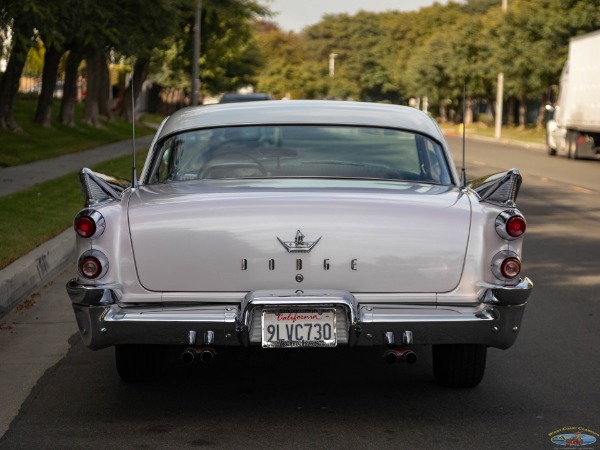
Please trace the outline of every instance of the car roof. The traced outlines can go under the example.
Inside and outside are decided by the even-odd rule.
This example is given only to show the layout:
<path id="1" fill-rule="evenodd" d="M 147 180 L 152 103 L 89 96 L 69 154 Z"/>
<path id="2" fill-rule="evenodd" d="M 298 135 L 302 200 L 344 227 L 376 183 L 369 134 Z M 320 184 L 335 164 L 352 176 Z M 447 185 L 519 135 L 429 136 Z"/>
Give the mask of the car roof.
<path id="1" fill-rule="evenodd" d="M 433 119 L 415 108 L 396 105 L 361 102 L 309 100 L 283 100 L 279 101 L 247 102 L 210 105 L 185 108 L 177 111 L 166 120 L 159 133 L 158 139 L 182 131 L 203 128 L 231 126 L 272 124 L 276 125 L 293 124 L 344 125 L 395 128 L 426 134 L 443 143 L 443 135 Z"/>

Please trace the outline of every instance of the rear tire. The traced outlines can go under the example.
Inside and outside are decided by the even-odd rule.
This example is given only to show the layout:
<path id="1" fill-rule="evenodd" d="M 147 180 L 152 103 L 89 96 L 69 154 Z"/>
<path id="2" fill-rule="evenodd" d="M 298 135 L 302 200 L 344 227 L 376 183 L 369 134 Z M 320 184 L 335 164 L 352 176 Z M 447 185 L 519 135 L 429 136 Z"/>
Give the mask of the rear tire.
<path id="1" fill-rule="evenodd" d="M 546 141 L 548 153 L 551 156 L 556 156 L 557 152 L 556 148 L 553 148 L 550 143 L 550 137 L 547 131 L 546 133 Z"/>
<path id="2" fill-rule="evenodd" d="M 568 150 L 567 155 L 568 159 L 576 159 L 574 160 L 580 159 L 577 142 L 581 136 L 580 132 L 572 131 L 568 131 L 566 139 L 567 139 L 567 146 Z"/>
<path id="3" fill-rule="evenodd" d="M 457 388 L 472 388 L 478 385 L 483 378 L 486 364 L 487 347 L 483 345 L 473 344 L 448 344 L 444 345 L 433 345 L 432 351 L 433 357 L 433 367 L 434 375 L 438 383 L 443 386 Z"/>
<path id="4" fill-rule="evenodd" d="M 123 381 L 131 383 L 156 380 L 163 372 L 167 358 L 167 347 L 159 345 L 117 345 L 115 348 L 115 359 L 117 371 Z"/>

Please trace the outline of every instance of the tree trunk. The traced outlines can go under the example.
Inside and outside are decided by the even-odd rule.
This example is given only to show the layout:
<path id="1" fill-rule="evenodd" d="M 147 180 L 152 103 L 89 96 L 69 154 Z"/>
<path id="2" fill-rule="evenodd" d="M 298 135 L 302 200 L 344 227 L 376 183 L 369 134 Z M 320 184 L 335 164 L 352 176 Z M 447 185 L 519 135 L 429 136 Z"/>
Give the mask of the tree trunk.
<path id="1" fill-rule="evenodd" d="M 51 127 L 51 120 L 54 92 L 56 86 L 58 66 L 63 51 L 52 46 L 46 49 L 44 60 L 44 64 L 42 78 L 42 86 L 34 118 L 34 122 L 45 127 Z"/>
<path id="2" fill-rule="evenodd" d="M 515 99 L 515 98 L 511 96 L 508 100 L 507 103 L 507 111 L 506 115 L 507 117 L 507 126 L 512 127 L 515 125 L 514 115 Z"/>
<path id="3" fill-rule="evenodd" d="M 524 92 L 520 97 L 519 100 L 519 129 L 525 129 L 526 125 L 527 115 L 527 96 Z"/>
<path id="4" fill-rule="evenodd" d="M 488 109 L 491 113 L 493 121 L 495 121 L 496 117 L 496 108 L 495 101 L 490 98 L 487 98 L 486 96 L 486 100 L 488 107 Z"/>
<path id="5" fill-rule="evenodd" d="M 446 101 L 445 99 L 439 101 L 439 111 L 440 121 L 445 124 L 448 120 Z"/>
<path id="6" fill-rule="evenodd" d="M 77 50 L 71 49 L 67 58 L 65 72 L 64 91 L 60 109 L 59 122 L 62 124 L 70 126 L 75 126 L 75 104 L 77 100 L 78 92 L 78 72 L 79 66 L 83 58 L 81 53 Z"/>
<path id="7" fill-rule="evenodd" d="M 83 118 L 83 122 L 91 125 L 97 127 L 99 126 L 98 118 L 99 114 L 100 89 L 102 57 L 102 52 L 100 51 L 86 58 L 87 84 L 85 105 Z"/>
<path id="8" fill-rule="evenodd" d="M 466 97 L 466 104 L 464 105 L 465 117 L 463 118 L 464 124 L 465 126 L 470 125 L 473 123 L 472 101 L 471 97 Z"/>
<path id="9" fill-rule="evenodd" d="M 123 100 L 121 103 L 119 110 L 119 115 L 127 120 L 127 121 L 132 122 L 133 113 L 132 108 L 132 81 L 133 83 L 133 94 L 136 99 L 141 91 L 142 85 L 146 79 L 148 74 L 149 62 L 149 58 L 139 58 L 134 65 L 134 70 L 132 79 L 128 85 L 123 95 Z"/>
<path id="10" fill-rule="evenodd" d="M 546 112 L 546 104 L 547 100 L 546 95 L 543 95 L 541 99 L 540 106 L 538 110 L 538 114 L 536 124 L 536 129 L 541 131 L 544 127 L 545 118 Z"/>
<path id="11" fill-rule="evenodd" d="M 18 91 L 20 79 L 24 66 L 30 45 L 25 37 L 31 30 L 23 23 L 19 23 L 16 18 L 13 27 L 13 44 L 5 71 L 0 81 L 0 128 L 8 129 L 17 132 L 22 132 L 21 127 L 14 121 L 14 106 Z"/>

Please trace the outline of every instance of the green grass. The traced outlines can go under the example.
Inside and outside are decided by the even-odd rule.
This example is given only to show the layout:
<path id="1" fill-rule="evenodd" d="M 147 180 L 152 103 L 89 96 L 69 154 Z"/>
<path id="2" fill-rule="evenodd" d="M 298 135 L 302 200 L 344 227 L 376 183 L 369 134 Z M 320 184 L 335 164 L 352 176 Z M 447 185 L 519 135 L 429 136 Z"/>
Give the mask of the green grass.
<path id="1" fill-rule="evenodd" d="M 83 112 L 83 104 L 76 105 L 76 118 L 77 126 L 71 127 L 59 124 L 57 120 L 60 104 L 57 98 L 53 103 L 52 128 L 46 128 L 34 123 L 33 119 L 37 103 L 34 97 L 22 96 L 17 99 L 14 112 L 15 120 L 23 129 L 22 134 L 0 129 L 0 167 L 5 167 L 19 165 L 81 151 L 118 141 L 130 139 L 132 134 L 131 125 L 122 119 L 116 119 L 112 121 L 103 121 L 100 129 L 81 123 Z M 147 123 L 160 123 L 161 117 L 154 115 L 143 115 L 136 126 L 136 137 L 154 133 L 155 129 L 144 124 Z"/>
<path id="2" fill-rule="evenodd" d="M 79 186 L 77 172 L 56 179 L 36 185 L 24 191 L 6 196 L 0 198 L 0 270 L 12 262 L 63 231 L 70 226 L 75 215 L 83 206 L 83 198 Z M 128 156 L 109 161 L 93 167 L 96 171 L 128 179 L 131 175 L 131 157 Z M 138 161 L 143 161 L 147 151 L 142 151 L 137 154 Z"/>

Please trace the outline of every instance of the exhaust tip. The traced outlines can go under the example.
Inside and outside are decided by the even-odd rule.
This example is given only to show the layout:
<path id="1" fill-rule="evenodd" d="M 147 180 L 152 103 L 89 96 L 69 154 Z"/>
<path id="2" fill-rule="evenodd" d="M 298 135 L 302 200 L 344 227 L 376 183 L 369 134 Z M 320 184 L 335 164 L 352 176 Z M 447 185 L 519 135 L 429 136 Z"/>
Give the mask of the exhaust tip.
<path id="1" fill-rule="evenodd" d="M 417 354 L 412 351 L 408 351 L 404 356 L 404 360 L 409 364 L 413 364 L 417 362 Z"/>
<path id="2" fill-rule="evenodd" d="M 205 364 L 209 364 L 213 361 L 215 356 L 215 352 L 211 349 L 206 349 L 201 352 L 199 357 L 201 362 Z"/>
<path id="3" fill-rule="evenodd" d="M 195 352 L 191 349 L 186 349 L 181 355 L 181 361 L 186 364 L 191 364 L 194 362 L 195 358 Z"/>
<path id="4" fill-rule="evenodd" d="M 385 351 L 383 356 L 385 360 L 388 364 L 393 364 L 399 361 L 404 361 L 409 364 L 413 364 L 417 361 L 417 357 L 416 353 L 409 349 L 405 348 L 393 348 Z"/>
<path id="5" fill-rule="evenodd" d="M 395 363 L 398 361 L 398 357 L 394 351 L 387 350 L 383 355 L 386 363 L 390 364 L 390 365 Z"/>

